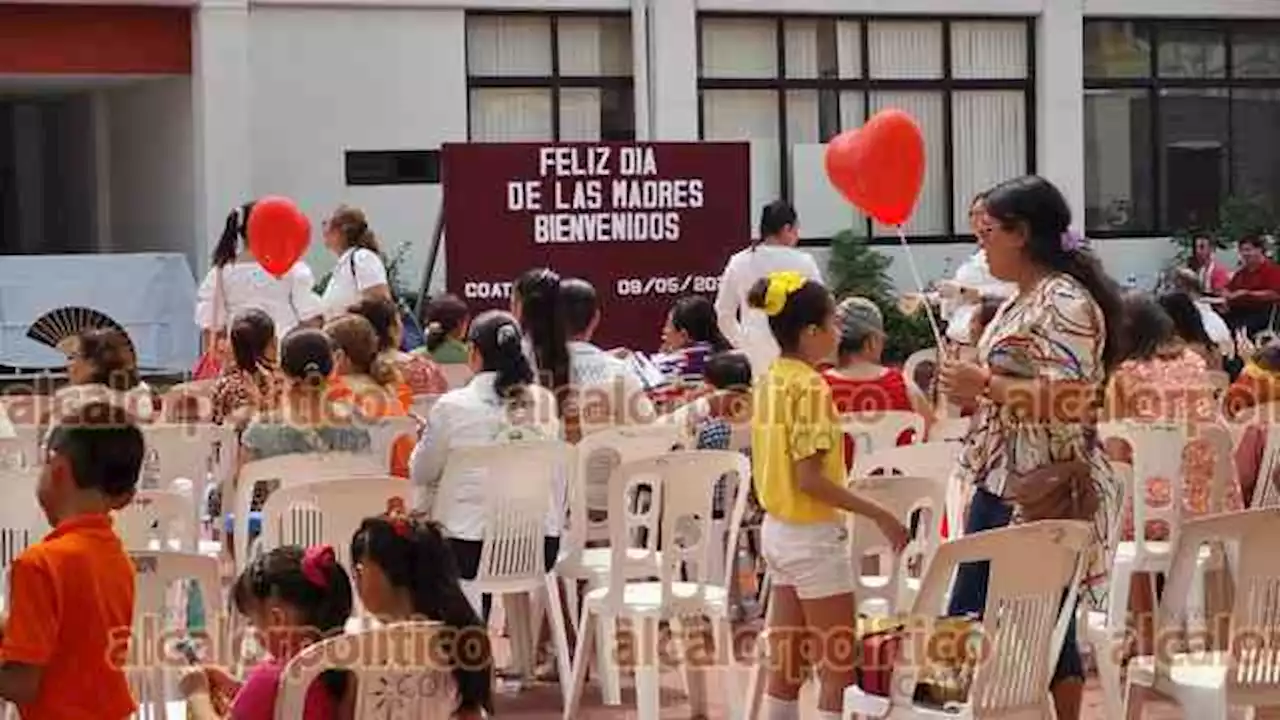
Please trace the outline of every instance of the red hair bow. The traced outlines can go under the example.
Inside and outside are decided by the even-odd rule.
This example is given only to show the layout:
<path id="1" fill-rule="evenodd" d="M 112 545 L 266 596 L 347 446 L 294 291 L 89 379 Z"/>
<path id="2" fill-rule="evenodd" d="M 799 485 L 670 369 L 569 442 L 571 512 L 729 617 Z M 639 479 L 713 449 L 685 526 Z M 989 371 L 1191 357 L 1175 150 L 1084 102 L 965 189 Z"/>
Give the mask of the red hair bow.
<path id="1" fill-rule="evenodd" d="M 320 545 L 307 548 L 304 554 L 302 562 L 302 571 L 307 580 L 321 589 L 328 589 L 329 585 L 328 571 L 336 564 L 336 556 L 333 547 L 329 545 Z"/>

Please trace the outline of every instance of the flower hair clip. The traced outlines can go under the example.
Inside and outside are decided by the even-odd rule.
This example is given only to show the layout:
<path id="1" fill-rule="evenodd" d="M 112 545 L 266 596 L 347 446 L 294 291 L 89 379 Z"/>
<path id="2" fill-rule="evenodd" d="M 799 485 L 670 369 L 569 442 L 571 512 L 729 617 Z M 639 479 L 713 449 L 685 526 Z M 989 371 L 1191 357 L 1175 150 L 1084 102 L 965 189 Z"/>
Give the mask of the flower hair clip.
<path id="1" fill-rule="evenodd" d="M 310 583 L 321 589 L 329 589 L 329 572 L 336 563 L 336 556 L 333 547 L 329 545 L 320 545 L 307 548 L 304 553 L 301 566 L 302 573 Z"/>
<path id="2" fill-rule="evenodd" d="M 1084 238 L 1079 232 L 1073 229 L 1069 228 L 1060 235 L 1060 243 L 1063 251 L 1069 253 L 1075 252 L 1082 249 L 1084 245 Z"/>
<path id="3" fill-rule="evenodd" d="M 806 278 L 799 273 L 792 271 L 782 271 L 769 274 L 765 297 L 764 310 L 767 316 L 772 317 L 776 316 L 783 311 L 788 297 L 802 288 L 806 283 Z"/>

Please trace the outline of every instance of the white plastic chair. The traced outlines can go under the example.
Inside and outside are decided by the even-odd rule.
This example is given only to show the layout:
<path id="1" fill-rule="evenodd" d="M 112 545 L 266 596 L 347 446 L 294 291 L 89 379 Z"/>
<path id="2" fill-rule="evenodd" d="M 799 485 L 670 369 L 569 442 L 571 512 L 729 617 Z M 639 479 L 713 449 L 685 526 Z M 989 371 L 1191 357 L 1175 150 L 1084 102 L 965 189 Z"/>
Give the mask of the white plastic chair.
<path id="1" fill-rule="evenodd" d="M 392 416 L 367 421 L 363 426 L 369 431 L 371 442 L 371 452 L 376 457 L 385 458 L 385 468 L 391 468 L 396 441 L 402 437 L 417 438 L 419 427 L 418 420 L 412 416 Z"/>
<path id="2" fill-rule="evenodd" d="M 947 514 L 949 533 L 952 538 L 960 536 L 963 525 L 962 511 L 965 497 L 965 489 L 952 482 L 959 452 L 955 444 L 942 442 L 929 442 L 910 445 L 890 447 L 856 457 L 850 480 L 879 473 L 890 475 L 905 475 L 936 478 L 943 482 L 946 489 L 945 510 Z"/>
<path id="3" fill-rule="evenodd" d="M 552 532 L 560 532 L 563 519 L 564 477 L 572 471 L 574 447 L 561 441 L 538 441 L 451 448 L 432 508 L 432 516 L 452 531 L 451 519 L 475 512 L 477 505 L 483 508 L 480 560 L 475 579 L 463 581 L 463 589 L 480 613 L 482 596 L 528 595 L 534 608 L 539 595 L 545 591 L 548 597 L 545 609 L 553 632 L 558 670 L 566 678 L 569 670 L 568 643 L 555 571 L 546 572 L 545 537 Z M 512 641 L 519 668 L 529 669 L 538 624 L 528 621 L 539 616 L 517 614 L 512 619 Z M 477 481 L 483 484 L 483 497 L 476 497 Z"/>
<path id="4" fill-rule="evenodd" d="M 936 375 L 938 354 L 936 348 L 927 348 L 915 352 L 906 359 L 902 371 L 909 384 L 923 394 L 928 395 L 928 388 L 921 386 L 916 377 L 918 369 L 927 364 L 932 364 Z"/>
<path id="5" fill-rule="evenodd" d="M 920 442 L 924 438 L 925 419 L 917 413 L 906 411 L 868 411 L 842 414 L 841 419 L 842 432 L 853 440 L 855 458 L 860 454 L 874 452 L 897 445 L 899 436 L 904 432 L 911 431 L 915 442 Z"/>
<path id="6" fill-rule="evenodd" d="M 1140 718 L 1145 693 L 1150 690 L 1177 700 L 1187 718 L 1225 720 L 1231 707 L 1259 708 L 1280 706 L 1280 612 L 1280 552 L 1280 508 L 1262 508 L 1189 520 L 1183 526 L 1159 612 L 1156 656 L 1135 657 L 1128 666 L 1126 713 L 1129 718 Z M 1234 602 L 1230 615 L 1229 650 L 1219 651 L 1191 646 L 1177 653 L 1175 640 L 1195 618 L 1188 601 L 1194 594 L 1195 579 L 1206 543 L 1223 545 L 1235 585 Z"/>
<path id="7" fill-rule="evenodd" d="M 1264 426 L 1266 439 L 1250 506 L 1252 508 L 1275 507 L 1280 505 L 1280 489 L 1276 484 L 1276 475 L 1280 470 L 1280 423 L 1269 423 Z"/>
<path id="8" fill-rule="evenodd" d="M 566 596 L 571 617 L 579 619 L 578 582 L 584 582 L 588 591 L 606 584 L 613 567 L 611 550 L 604 544 L 610 537 L 608 509 L 608 485 L 610 475 L 619 464 L 664 455 L 680 442 L 682 433 L 679 423 L 654 423 L 647 425 L 616 426 L 587 435 L 577 445 L 575 473 L 570 484 L 568 522 L 556 568 L 557 575 L 566 583 Z M 607 705 L 621 705 L 621 682 L 612 651 L 597 653 L 604 700 Z M 640 547 L 629 550 L 623 573 L 627 579 L 647 578 L 656 575 L 658 560 L 649 549 Z M 606 627 L 600 633 L 600 648 L 613 647 L 614 628 Z M 604 519 L 592 520 L 593 513 Z"/>
<path id="9" fill-rule="evenodd" d="M 186 634 L 184 605 L 176 600 L 186 596 L 178 589 L 189 581 L 195 581 L 204 600 L 206 619 L 214 619 L 222 610 L 217 559 L 199 554 L 161 550 L 130 552 L 136 570 L 133 637 L 130 643 L 127 677 L 139 709 L 138 716 L 161 720 L 167 720 L 175 706 L 169 688 L 168 670 L 181 668 L 186 662 L 167 641 L 177 639 Z M 215 640 L 208 662 L 226 662 L 225 647 L 220 647 Z"/>
<path id="10" fill-rule="evenodd" d="M 960 563 L 990 561 L 990 578 L 983 622 L 983 654 L 975 665 L 967 703 L 948 713 L 915 706 L 912 696 L 923 659 L 915 656 L 929 644 L 912 637 L 901 643 L 888 698 L 867 695 L 856 685 L 845 689 L 843 717 L 950 718 L 965 720 L 996 718 L 1027 720 L 1054 717 L 1048 687 L 1075 603 L 1084 566 L 1079 557 L 1090 540 L 1090 527 L 1082 522 L 1044 521 L 977 533 L 939 546 L 912 609 L 912 631 L 930 638 L 934 620 L 945 606 L 953 575 Z"/>
<path id="11" fill-rule="evenodd" d="M 620 573 L 610 574 L 608 585 L 587 593 L 580 623 L 572 677 L 564 717 L 575 717 L 585 684 L 587 660 L 598 622 L 607 625 L 626 617 L 636 636 L 636 692 L 638 717 L 655 718 L 659 716 L 658 659 L 659 622 L 671 621 L 673 639 L 681 645 L 682 621 L 691 617 L 709 617 L 715 632 L 718 664 L 732 670 L 728 592 L 722 578 L 708 578 L 711 556 L 724 550 L 714 538 L 711 521 L 715 484 L 723 474 L 742 472 L 743 455 L 729 451 L 696 450 L 678 452 L 620 465 L 611 475 L 609 487 L 609 513 L 612 518 L 625 518 L 625 522 L 610 522 L 613 566 L 623 566 L 634 528 L 646 529 L 646 542 L 661 554 L 656 581 L 630 581 Z M 702 670 L 690 668 L 690 699 L 694 715 L 706 713 Z M 646 508 L 635 509 L 630 496 L 642 486 L 650 489 L 652 499 Z M 725 685 L 733 717 L 741 703 L 730 676 Z M 736 528 L 730 528 L 730 548 L 736 545 Z"/>
<path id="12" fill-rule="evenodd" d="M 390 504 L 395 501 L 408 508 L 412 487 L 402 478 L 357 477 L 344 479 L 326 479 L 289 485 L 279 488 L 267 498 L 261 509 L 262 527 L 255 549 L 262 552 L 286 545 L 310 546 L 325 544 L 332 546 L 340 564 L 351 568 L 350 547 L 351 539 L 365 518 L 386 513 Z"/>
<path id="13" fill-rule="evenodd" d="M 330 452 L 326 453 L 302 453 L 282 455 L 246 463 L 240 469 L 234 493 L 229 491 L 228 484 L 223 486 L 223 509 L 227 507 L 226 498 L 234 497 L 233 511 L 234 523 L 234 548 L 237 570 L 243 570 L 246 563 L 248 544 L 250 510 L 255 488 L 259 483 L 265 483 L 269 491 L 297 484 L 326 480 L 368 477 L 387 477 L 387 469 L 378 456 L 367 453 Z"/>
<path id="14" fill-rule="evenodd" d="M 221 484 L 229 471 L 228 454 L 233 454 L 237 440 L 233 428 L 204 423 L 186 423 L 182 424 L 150 424 L 141 426 L 146 446 L 146 460 L 143 467 L 143 480 L 151 473 L 156 484 L 153 489 L 172 489 L 176 480 L 190 482 L 192 522 L 198 533 L 198 524 L 202 510 L 199 506 L 207 495 L 210 484 Z M 145 481 L 140 487 L 147 488 Z"/>
<path id="15" fill-rule="evenodd" d="M 457 363 L 450 364 L 440 364 L 439 367 L 447 382 L 450 389 L 455 389 L 466 385 L 475 374 L 467 364 Z"/>
<path id="16" fill-rule="evenodd" d="M 170 550 L 185 552 L 196 552 L 198 548 L 198 529 L 195 523 L 195 513 L 193 499 L 180 492 L 161 490 L 140 490 L 130 504 L 115 513 L 114 526 L 126 549 L 131 551 Z"/>
<path id="17" fill-rule="evenodd" d="M 303 717 L 308 690 L 325 670 L 347 670 L 355 680 L 355 717 L 394 720 L 451 720 L 456 709 L 456 688 L 450 668 L 440 666 L 439 647 L 459 647 L 452 637 L 439 638 L 443 630 L 438 623 L 417 622 L 390 625 L 332 637 L 304 648 L 288 664 L 282 673 L 274 717 L 278 720 L 295 720 Z"/>
<path id="18" fill-rule="evenodd" d="M 0 465 L 0 595 L 7 590 L 8 571 L 14 560 L 31 545 L 39 541 L 50 529 L 47 519 L 37 500 L 36 492 L 41 471 L 39 467 L 12 467 Z M 0 441 L 0 453 L 6 445 L 13 441 Z"/>

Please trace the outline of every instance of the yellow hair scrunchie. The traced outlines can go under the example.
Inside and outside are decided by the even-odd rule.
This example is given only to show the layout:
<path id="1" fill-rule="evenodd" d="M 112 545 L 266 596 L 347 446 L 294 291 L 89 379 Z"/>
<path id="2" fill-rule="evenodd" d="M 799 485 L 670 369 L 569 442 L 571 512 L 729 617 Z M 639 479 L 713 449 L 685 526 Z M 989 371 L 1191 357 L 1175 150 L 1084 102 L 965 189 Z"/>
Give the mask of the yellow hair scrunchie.
<path id="1" fill-rule="evenodd" d="M 792 271 L 783 271 L 769 274 L 764 306 L 765 313 L 770 317 L 778 315 L 784 308 L 788 297 L 803 287 L 807 281 L 805 277 L 799 273 Z"/>

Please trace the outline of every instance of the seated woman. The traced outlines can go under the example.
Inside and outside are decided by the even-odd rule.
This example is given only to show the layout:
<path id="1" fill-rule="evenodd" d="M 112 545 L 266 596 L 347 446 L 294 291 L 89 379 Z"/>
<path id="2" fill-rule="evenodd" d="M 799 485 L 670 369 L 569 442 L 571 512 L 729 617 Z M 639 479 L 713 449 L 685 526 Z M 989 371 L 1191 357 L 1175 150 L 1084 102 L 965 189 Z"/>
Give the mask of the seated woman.
<path id="1" fill-rule="evenodd" d="M 1173 322 L 1175 334 L 1193 351 L 1201 357 L 1209 370 L 1222 370 L 1224 351 L 1230 341 L 1230 335 L 1224 321 L 1212 310 L 1208 310 L 1208 316 L 1216 319 L 1220 325 L 1219 337 L 1226 336 L 1226 343 L 1215 341 L 1209 332 L 1203 315 L 1192 297 L 1184 292 L 1176 291 L 1160 296 L 1158 303 Z"/>
<path id="2" fill-rule="evenodd" d="M 427 305 L 423 317 L 423 324 L 426 333 L 425 350 L 437 364 L 466 364 L 468 360 L 468 352 L 465 340 L 470 313 L 466 304 L 455 295 L 447 294 L 431 300 Z"/>
<path id="3" fill-rule="evenodd" d="M 278 355 L 274 324 L 270 316 L 261 310 L 249 309 L 237 316 L 232 324 L 230 335 L 232 363 L 215 382 L 212 393 L 213 421 L 220 424 L 229 420 L 237 429 L 242 428 L 256 413 L 273 411 L 279 407 L 282 385 L 282 381 L 276 366 Z"/>
<path id="4" fill-rule="evenodd" d="M 336 452 L 369 452 L 371 447 L 370 435 L 366 429 L 353 422 L 354 413 L 348 404 L 333 401 L 329 393 L 329 378 L 333 371 L 334 361 L 329 339 L 322 331 L 311 329 L 295 329 L 281 342 L 280 367 L 284 382 L 278 407 L 259 414 L 249 421 L 241 435 L 241 463 L 289 454 Z M 251 509 L 257 511 L 265 499 L 267 487 L 255 488 Z M 221 507 L 221 498 L 215 493 L 211 503 L 211 514 L 216 517 Z"/>
<path id="5" fill-rule="evenodd" d="M 379 355 L 377 335 L 371 323 L 362 316 L 347 314 L 326 323 L 324 331 L 335 346 L 333 386 L 330 391 L 330 399 L 350 403 L 360 420 L 373 421 L 385 418 L 407 416 L 412 402 L 412 395 L 394 367 L 384 356 Z M 415 442 L 411 437 L 399 437 L 393 444 L 390 473 L 398 477 L 408 477 L 409 457 Z"/>
<path id="6" fill-rule="evenodd" d="M 1144 421 L 1169 420 L 1207 424 L 1217 422 L 1212 382 L 1203 358 L 1177 334 L 1174 322 L 1157 301 L 1146 295 L 1134 293 L 1126 296 L 1124 303 L 1124 335 L 1129 341 L 1126 357 L 1114 374 L 1108 387 L 1106 409 L 1113 420 L 1134 419 Z M 1211 508 L 1211 489 L 1214 478 L 1215 460 L 1212 446 L 1200 441 L 1192 441 L 1183 448 L 1183 483 L 1182 494 L 1185 518 L 1242 508 L 1240 488 L 1233 477 L 1224 493 L 1224 508 Z M 1141 647 L 1147 647 L 1153 631 L 1149 624 L 1151 605 L 1150 577 L 1138 576 L 1134 578 L 1129 607 L 1141 620 L 1139 639 Z M 1162 478 L 1135 478 L 1135 484 L 1144 491 L 1147 505 L 1158 506 L 1168 502 L 1170 492 L 1167 480 Z M 1132 451 L 1123 442 L 1107 442 L 1107 454 L 1113 460 L 1132 464 Z M 1161 521 L 1147 521 L 1143 536 L 1150 541 L 1168 539 L 1169 527 Z M 1134 537 L 1133 508 L 1130 500 L 1124 508 L 1122 534 L 1127 540 Z"/>
<path id="7" fill-rule="evenodd" d="M 837 366 L 823 372 L 823 377 L 831 388 L 833 399 L 839 413 L 887 411 L 909 411 L 918 413 L 924 418 L 926 435 L 935 418 L 934 410 L 926 397 L 909 384 L 900 370 L 883 366 L 881 360 L 886 338 L 881 310 L 873 301 L 862 297 L 850 297 L 841 302 L 836 311 L 839 333 Z M 852 450 L 846 437 L 846 462 L 852 463 Z M 899 438 L 899 443 L 910 442 L 911 438 Z"/>
<path id="8" fill-rule="evenodd" d="M 674 382 L 698 385 L 702 382 L 706 364 L 711 355 L 733 349 L 719 329 L 715 308 L 710 300 L 699 294 L 678 299 L 668 314 L 662 332 L 662 354 L 654 358 L 655 363 L 664 374 Z"/>
<path id="9" fill-rule="evenodd" d="M 403 326 L 398 309 L 392 301 L 366 298 L 349 309 L 351 313 L 363 317 L 370 322 L 377 336 L 379 356 L 392 364 L 398 371 L 410 393 L 406 405 L 411 405 L 413 394 L 441 394 L 448 390 L 448 381 L 434 361 L 420 353 L 408 353 L 400 350 L 403 334 Z"/>
<path id="10" fill-rule="evenodd" d="M 1227 391 L 1225 409 L 1228 420 L 1247 424 L 1236 450 L 1237 475 L 1246 504 L 1251 504 L 1259 482 L 1269 482 L 1267 492 L 1273 494 L 1280 493 L 1280 469 L 1269 478 L 1260 477 L 1267 439 L 1267 426 L 1280 421 L 1275 403 L 1280 402 L 1280 342 L 1272 341 L 1250 354 L 1240 375 Z"/>
<path id="11" fill-rule="evenodd" d="M 81 331 L 67 349 L 67 376 L 70 384 L 54 394 L 52 412 L 43 415 L 46 426 L 50 420 L 65 416 L 76 408 L 89 403 L 104 402 L 124 408 L 136 419 L 145 422 L 151 419 L 154 413 L 153 399 L 150 389 L 140 381 L 134 348 L 127 335 L 117 330 L 93 328 Z"/>
<path id="12" fill-rule="evenodd" d="M 415 506 L 437 520 L 450 536 L 461 579 L 475 579 L 479 567 L 486 489 L 482 486 L 457 491 L 457 497 L 471 500 L 471 505 L 454 505 L 442 517 L 433 505 L 450 451 L 454 448 L 533 439 L 560 439 L 563 433 L 553 393 L 534 382 L 533 370 L 523 350 L 523 337 L 512 315 L 495 310 L 481 314 L 469 327 L 470 365 L 476 374 L 468 385 L 449 391 L 434 404 L 425 429 L 412 455 L 410 476 L 416 490 Z M 557 529 L 546 537 L 546 559 L 548 572 L 557 555 L 564 508 L 549 513 L 549 526 Z M 470 481 L 483 483 L 483 477 Z"/>

